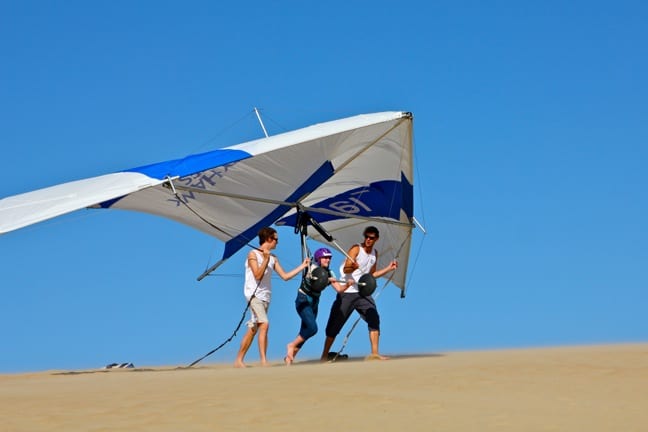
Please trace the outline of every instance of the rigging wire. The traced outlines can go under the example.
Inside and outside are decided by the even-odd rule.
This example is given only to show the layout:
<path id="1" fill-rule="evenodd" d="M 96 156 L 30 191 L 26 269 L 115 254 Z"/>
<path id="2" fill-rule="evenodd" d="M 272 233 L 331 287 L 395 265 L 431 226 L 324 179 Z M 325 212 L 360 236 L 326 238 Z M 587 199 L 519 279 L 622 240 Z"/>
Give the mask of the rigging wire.
<path id="1" fill-rule="evenodd" d="M 220 137 L 240 123 L 247 118 L 252 116 L 255 112 L 254 110 L 250 110 L 237 120 L 236 120 L 229 125 L 224 127 L 217 133 L 210 138 L 206 140 L 201 144 L 193 148 L 193 150 L 189 153 L 193 154 L 201 151 L 212 144 Z M 169 172 L 176 168 L 178 166 L 186 161 L 190 156 L 186 156 L 176 160 L 174 164 L 170 165 Z"/>
<path id="2" fill-rule="evenodd" d="M 423 221 L 422 226 L 415 220 L 422 232 L 423 236 L 420 241 L 412 264 L 410 268 L 409 277 L 406 284 L 404 291 L 406 291 L 407 287 L 412 280 L 417 268 L 418 261 L 421 255 L 425 237 L 427 236 L 427 232 L 425 228 L 426 224 L 425 219 L 425 208 L 422 204 L 420 207 Z M 422 192 L 423 188 L 422 183 L 418 165 L 414 163 L 414 167 L 416 172 L 416 183 L 418 186 L 418 194 L 419 198 L 418 202 L 423 203 L 423 199 Z M 417 155 L 417 147 L 413 145 L 414 156 L 414 160 L 420 160 Z M 412 137 L 413 141 L 415 139 Z"/>
<path id="3" fill-rule="evenodd" d="M 222 129 L 214 135 L 208 139 L 194 150 L 198 151 L 214 143 L 216 140 L 218 138 L 225 134 L 228 131 L 232 129 L 244 120 L 252 116 L 255 112 L 255 110 L 250 110 L 241 117 Z"/>
<path id="4" fill-rule="evenodd" d="M 233 239 L 234 237 L 233 235 L 225 231 L 211 222 L 206 219 L 185 202 L 176 190 L 170 177 L 167 177 L 168 183 L 163 184 L 170 188 L 178 200 L 180 202 L 192 213 L 201 220 L 212 228 L 225 235 Z M 244 240 L 250 241 L 250 239 L 244 238 Z"/>
<path id="5" fill-rule="evenodd" d="M 228 338 L 215 348 L 210 351 L 201 357 L 195 360 L 184 368 L 190 368 L 192 367 L 204 359 L 220 349 L 228 343 L 233 340 L 245 319 L 246 314 L 250 306 L 253 296 L 248 301 L 240 319 L 236 327 L 230 337 Z M 256 288 L 258 288 L 260 281 L 259 282 Z"/>
<path id="6" fill-rule="evenodd" d="M 205 223 L 214 229 L 223 234 L 227 236 L 231 239 L 235 239 L 235 236 L 225 231 L 211 222 L 206 219 L 195 210 L 186 202 L 183 200 L 175 188 L 172 180 L 169 176 L 167 179 L 168 183 L 164 183 L 164 186 L 170 189 L 176 197 L 178 201 L 184 205 L 188 210 Z M 198 279 L 199 280 L 206 276 L 210 273 L 221 264 L 225 261 L 223 259 L 213 266 L 207 269 Z M 253 240 L 240 234 L 239 234 L 242 238 L 246 245 L 255 250 L 259 250 L 260 249 L 252 245 L 249 243 Z"/>
<path id="7" fill-rule="evenodd" d="M 423 191 L 422 182 L 422 177 L 420 174 L 419 168 L 417 164 L 413 164 L 416 172 L 416 177 L 417 181 L 416 182 L 419 186 L 418 188 L 419 202 L 423 204 L 423 200 L 422 189 Z M 425 207 L 421 205 L 422 223 L 424 229 L 426 225 L 425 214 Z M 414 160 L 423 160 L 418 158 L 417 153 L 417 147 L 413 145 L 412 147 L 414 152 Z"/>
<path id="8" fill-rule="evenodd" d="M 288 128 L 279 123 L 271 117 L 265 112 L 264 113 L 264 118 L 268 119 L 284 132 L 288 131 Z"/>

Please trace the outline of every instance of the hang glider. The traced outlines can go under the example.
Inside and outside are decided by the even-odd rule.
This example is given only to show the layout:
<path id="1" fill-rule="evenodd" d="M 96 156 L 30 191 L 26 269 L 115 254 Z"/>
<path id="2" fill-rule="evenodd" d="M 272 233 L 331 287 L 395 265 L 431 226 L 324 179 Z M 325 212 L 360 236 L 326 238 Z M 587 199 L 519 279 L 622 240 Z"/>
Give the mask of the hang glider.
<path id="1" fill-rule="evenodd" d="M 225 148 L 91 178 L 75 181 L 5 198 L 0 200 L 0 235 L 8 232 L 83 208 L 109 208 L 139 211 L 165 217 L 198 229 L 225 242 L 223 257 L 212 269 L 218 266 L 255 238 L 259 228 L 273 224 L 295 226 L 305 213 L 335 239 L 349 246 L 360 241 L 363 227 L 374 224 L 380 230 L 379 267 L 394 259 L 399 259 L 399 268 L 392 276 L 392 282 L 404 291 L 413 222 L 413 173 L 412 140 L 413 116 L 407 112 L 384 112 L 344 118 Z M 322 243 L 330 243 L 332 239 L 315 230 L 308 235 Z"/>

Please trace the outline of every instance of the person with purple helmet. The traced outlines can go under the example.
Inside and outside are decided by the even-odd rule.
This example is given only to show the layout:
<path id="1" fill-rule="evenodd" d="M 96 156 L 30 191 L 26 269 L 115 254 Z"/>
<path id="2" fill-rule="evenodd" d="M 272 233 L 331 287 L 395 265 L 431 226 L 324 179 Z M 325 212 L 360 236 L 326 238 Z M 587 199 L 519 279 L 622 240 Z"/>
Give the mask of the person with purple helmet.
<path id="1" fill-rule="evenodd" d="M 330 284 L 338 293 L 347 289 L 346 284 L 337 281 L 333 272 L 330 268 L 330 264 L 332 259 L 332 254 L 330 250 L 326 248 L 321 248 L 315 251 L 313 258 L 315 262 L 303 278 L 297 293 L 295 304 L 296 309 L 301 319 L 301 324 L 299 333 L 296 338 L 287 345 L 287 351 L 284 361 L 286 365 L 290 365 L 305 342 L 316 334 L 318 330 L 316 321 L 320 296 L 322 291 Z"/>

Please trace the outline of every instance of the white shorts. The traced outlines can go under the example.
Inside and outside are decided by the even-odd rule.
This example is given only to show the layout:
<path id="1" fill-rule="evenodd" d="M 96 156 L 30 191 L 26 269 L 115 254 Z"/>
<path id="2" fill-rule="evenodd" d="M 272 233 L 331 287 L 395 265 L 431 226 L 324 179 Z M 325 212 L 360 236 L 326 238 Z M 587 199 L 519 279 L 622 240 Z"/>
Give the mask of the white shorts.
<path id="1" fill-rule="evenodd" d="M 269 302 L 262 301 L 256 297 L 253 297 L 250 302 L 251 319 L 247 323 L 248 328 L 254 328 L 260 323 L 268 323 L 268 318 L 267 313 L 269 306 Z"/>

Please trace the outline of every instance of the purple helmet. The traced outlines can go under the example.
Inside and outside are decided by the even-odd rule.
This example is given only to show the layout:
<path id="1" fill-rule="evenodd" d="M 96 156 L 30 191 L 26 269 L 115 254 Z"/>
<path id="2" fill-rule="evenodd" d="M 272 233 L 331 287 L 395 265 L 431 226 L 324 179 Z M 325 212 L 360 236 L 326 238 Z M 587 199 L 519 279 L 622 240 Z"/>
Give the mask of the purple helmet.
<path id="1" fill-rule="evenodd" d="M 314 259 L 317 263 L 319 266 L 320 262 L 321 257 L 332 257 L 332 255 L 331 251 L 327 248 L 321 248 L 314 252 Z"/>

